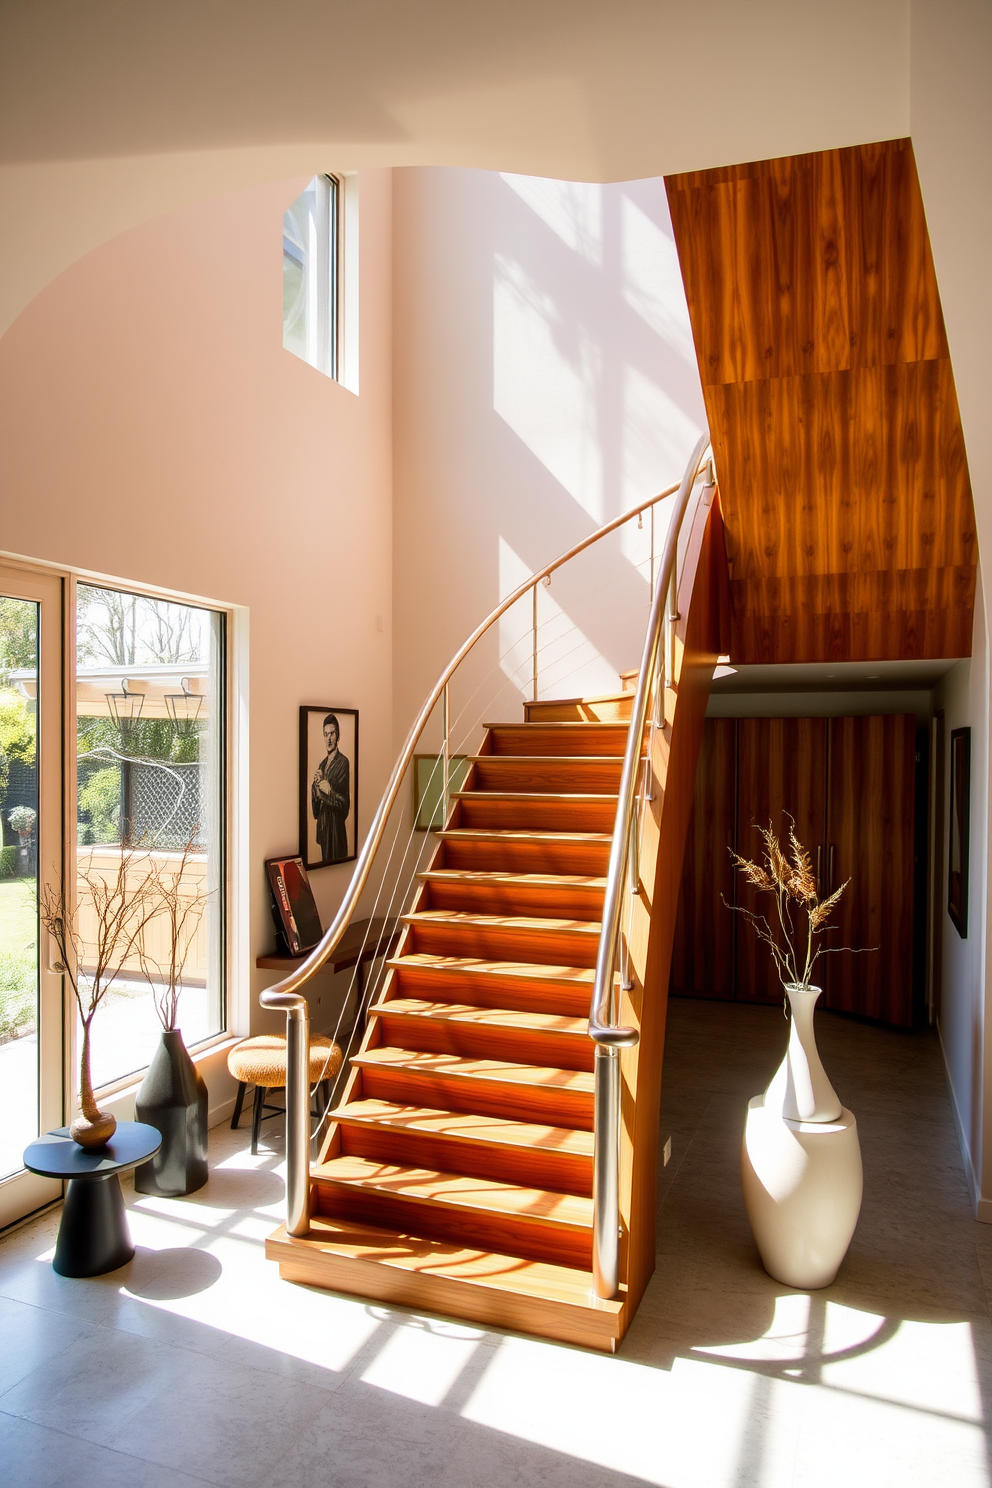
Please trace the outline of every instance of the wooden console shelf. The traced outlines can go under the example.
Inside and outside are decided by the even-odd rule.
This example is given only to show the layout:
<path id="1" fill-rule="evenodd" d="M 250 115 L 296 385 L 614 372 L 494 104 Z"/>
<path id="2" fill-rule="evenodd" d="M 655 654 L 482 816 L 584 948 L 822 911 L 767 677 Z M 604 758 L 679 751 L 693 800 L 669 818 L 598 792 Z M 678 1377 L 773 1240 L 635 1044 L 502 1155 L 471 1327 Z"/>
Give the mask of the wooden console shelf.
<path id="1" fill-rule="evenodd" d="M 326 966 L 336 974 L 358 965 L 358 986 L 361 993 L 363 980 L 362 968 L 378 958 L 390 954 L 399 938 L 401 927 L 395 919 L 387 925 L 383 918 L 357 920 L 349 926 Z M 306 955 L 293 956 L 284 954 L 272 953 L 256 957 L 256 968 L 288 972 L 305 961 Z"/>

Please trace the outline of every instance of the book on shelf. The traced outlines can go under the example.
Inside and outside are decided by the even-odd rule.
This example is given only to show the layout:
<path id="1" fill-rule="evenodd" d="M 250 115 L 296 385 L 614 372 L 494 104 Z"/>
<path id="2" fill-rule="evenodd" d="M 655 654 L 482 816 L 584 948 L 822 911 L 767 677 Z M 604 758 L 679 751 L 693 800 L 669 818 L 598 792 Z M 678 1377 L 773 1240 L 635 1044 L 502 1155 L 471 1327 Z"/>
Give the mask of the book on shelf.
<path id="1" fill-rule="evenodd" d="M 272 909 L 278 937 L 289 954 L 296 956 L 305 954 L 317 944 L 322 934 L 321 923 L 302 858 L 294 857 L 267 859 L 265 865 L 272 898 Z"/>

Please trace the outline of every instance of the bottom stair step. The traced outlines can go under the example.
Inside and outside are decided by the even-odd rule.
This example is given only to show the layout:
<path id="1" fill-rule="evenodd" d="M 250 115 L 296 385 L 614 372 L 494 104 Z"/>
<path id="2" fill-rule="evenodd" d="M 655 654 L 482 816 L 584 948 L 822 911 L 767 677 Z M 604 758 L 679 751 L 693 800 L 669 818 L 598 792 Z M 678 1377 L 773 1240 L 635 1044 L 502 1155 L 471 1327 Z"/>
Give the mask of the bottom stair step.
<path id="1" fill-rule="evenodd" d="M 313 1167 L 315 1205 L 321 1214 L 431 1235 L 446 1242 L 454 1240 L 532 1259 L 581 1268 L 592 1265 L 592 1198 L 531 1188 L 490 1178 L 406 1166 L 345 1154 Z"/>
<path id="2" fill-rule="evenodd" d="M 282 1279 L 572 1343 L 612 1353 L 622 1335 L 625 1293 L 607 1302 L 593 1295 L 591 1273 L 551 1263 L 524 1260 L 336 1218 L 316 1216 L 306 1237 L 293 1238 L 281 1227 L 266 1240 L 266 1257 L 279 1262 Z"/>

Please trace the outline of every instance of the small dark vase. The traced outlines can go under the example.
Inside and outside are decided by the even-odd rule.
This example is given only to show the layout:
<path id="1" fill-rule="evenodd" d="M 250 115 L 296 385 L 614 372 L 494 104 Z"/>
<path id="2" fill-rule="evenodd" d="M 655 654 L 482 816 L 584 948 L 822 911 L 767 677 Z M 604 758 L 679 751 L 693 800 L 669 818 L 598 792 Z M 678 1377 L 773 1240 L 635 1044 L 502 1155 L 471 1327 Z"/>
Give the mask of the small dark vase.
<path id="1" fill-rule="evenodd" d="M 162 1146 L 153 1158 L 135 1168 L 134 1188 L 143 1193 L 170 1196 L 189 1194 L 201 1188 L 207 1180 L 208 1091 L 184 1045 L 181 1032 L 176 1029 L 163 1031 L 160 1043 L 135 1098 L 135 1118 L 156 1128 L 163 1137 Z"/>

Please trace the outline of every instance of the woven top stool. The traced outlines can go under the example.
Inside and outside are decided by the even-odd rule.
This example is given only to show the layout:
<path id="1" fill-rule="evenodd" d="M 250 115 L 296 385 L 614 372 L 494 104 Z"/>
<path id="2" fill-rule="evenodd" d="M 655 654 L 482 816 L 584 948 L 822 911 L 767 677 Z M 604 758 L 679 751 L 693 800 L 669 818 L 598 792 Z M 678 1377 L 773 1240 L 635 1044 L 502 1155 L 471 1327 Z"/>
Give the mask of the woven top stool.
<path id="1" fill-rule="evenodd" d="M 266 1099 L 267 1091 L 285 1088 L 287 1066 L 286 1035 L 266 1034 L 246 1039 L 231 1049 L 228 1055 L 228 1070 L 239 1083 L 231 1127 L 237 1129 L 241 1116 L 247 1085 L 254 1086 L 251 1151 L 256 1156 L 262 1119 L 284 1112 L 284 1107 L 269 1103 Z M 317 1114 L 326 1109 L 330 1099 L 330 1082 L 340 1069 L 343 1057 L 341 1049 L 326 1036 L 316 1035 L 311 1037 L 309 1045 L 309 1082 L 316 1086 L 319 1100 Z"/>

